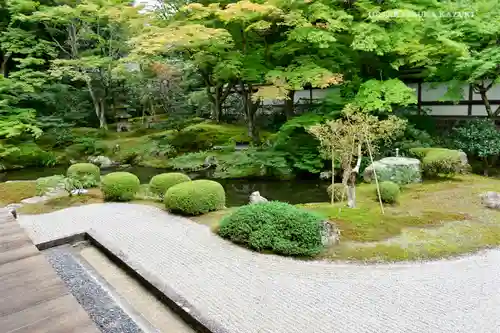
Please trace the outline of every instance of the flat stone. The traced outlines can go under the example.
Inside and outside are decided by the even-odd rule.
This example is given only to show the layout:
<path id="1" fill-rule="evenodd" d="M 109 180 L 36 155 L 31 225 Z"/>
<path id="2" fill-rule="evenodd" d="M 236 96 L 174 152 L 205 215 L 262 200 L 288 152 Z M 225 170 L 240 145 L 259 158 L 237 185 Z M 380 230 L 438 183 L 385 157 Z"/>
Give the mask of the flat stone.
<path id="1" fill-rule="evenodd" d="M 171 215 L 155 207 L 131 204 L 107 203 L 76 207 L 41 215 L 21 215 L 18 220 L 37 244 L 90 230 L 106 241 L 106 246 L 120 252 L 120 257 L 131 267 L 140 267 L 143 276 L 154 277 L 157 283 L 178 296 L 178 301 L 192 314 L 201 314 L 212 326 L 212 332 L 251 333 L 259 332 L 286 333 L 373 333 L 386 332 L 409 333 L 497 333 L 500 329 L 500 250 L 493 249 L 457 259 L 428 262 L 371 265 L 336 263 L 321 261 L 303 261 L 280 256 L 256 253 L 226 241 L 211 232 L 209 228 L 182 217 Z"/>

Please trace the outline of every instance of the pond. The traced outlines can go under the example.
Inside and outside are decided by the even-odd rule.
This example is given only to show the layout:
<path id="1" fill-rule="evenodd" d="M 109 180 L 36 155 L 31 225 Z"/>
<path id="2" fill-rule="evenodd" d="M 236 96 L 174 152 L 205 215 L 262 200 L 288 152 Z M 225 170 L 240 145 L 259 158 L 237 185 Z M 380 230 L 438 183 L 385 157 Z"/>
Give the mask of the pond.
<path id="1" fill-rule="evenodd" d="M 255 191 L 259 191 L 261 195 L 271 200 L 277 200 L 293 204 L 313 202 L 323 202 L 329 200 L 326 190 L 329 184 L 318 179 L 296 179 L 283 181 L 262 179 L 214 179 L 222 184 L 226 191 L 228 207 L 244 205 L 248 202 L 249 195 Z M 0 182 L 11 180 L 35 180 L 40 177 L 44 177 L 59 174 L 65 174 L 67 167 L 57 167 L 55 168 L 25 169 L 5 172 L 0 174 Z M 165 172 L 172 172 L 170 170 L 142 167 L 131 167 L 126 169 L 120 168 L 120 171 L 125 171 L 130 172 L 138 176 L 142 183 L 147 183 L 154 175 Z M 198 173 L 187 173 L 193 179 L 211 178 L 206 173 L 200 172 Z M 102 169 L 102 174 L 107 174 L 118 170 L 115 168 Z"/>

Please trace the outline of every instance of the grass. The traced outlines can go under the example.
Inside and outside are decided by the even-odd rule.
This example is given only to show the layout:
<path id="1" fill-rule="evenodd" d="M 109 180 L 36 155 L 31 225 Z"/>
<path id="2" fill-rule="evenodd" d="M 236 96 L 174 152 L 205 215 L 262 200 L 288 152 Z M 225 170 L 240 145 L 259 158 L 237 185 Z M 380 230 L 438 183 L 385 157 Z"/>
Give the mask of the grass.
<path id="1" fill-rule="evenodd" d="M 0 183 L 0 206 L 3 206 L 14 203 L 19 203 L 21 200 L 32 197 L 36 195 L 36 183 L 33 181 L 18 181 L 14 182 L 10 182 Z"/>

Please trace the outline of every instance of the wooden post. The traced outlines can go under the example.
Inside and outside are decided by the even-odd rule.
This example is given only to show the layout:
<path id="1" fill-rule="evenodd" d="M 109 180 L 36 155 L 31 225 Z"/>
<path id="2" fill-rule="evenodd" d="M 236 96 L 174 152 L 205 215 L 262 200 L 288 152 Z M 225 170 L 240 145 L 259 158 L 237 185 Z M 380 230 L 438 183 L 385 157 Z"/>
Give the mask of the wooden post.
<path id="1" fill-rule="evenodd" d="M 334 187 L 335 181 L 334 183 L 335 163 L 335 154 L 333 144 L 331 148 L 332 162 L 332 172 L 331 179 L 332 177 L 331 192 L 331 203 L 333 206 L 335 202 L 334 193 Z"/>
<path id="2" fill-rule="evenodd" d="M 376 169 L 374 165 L 373 167 L 373 170 L 376 183 L 377 192 L 380 206 L 382 215 L 386 214 L 385 213 L 381 197 L 380 193 L 380 189 L 378 179 L 378 177 L 376 173 Z M 372 165 L 373 165 L 374 162 L 371 149 L 371 146 L 367 138 L 365 136 L 365 142 L 366 140 L 367 147 Z"/>

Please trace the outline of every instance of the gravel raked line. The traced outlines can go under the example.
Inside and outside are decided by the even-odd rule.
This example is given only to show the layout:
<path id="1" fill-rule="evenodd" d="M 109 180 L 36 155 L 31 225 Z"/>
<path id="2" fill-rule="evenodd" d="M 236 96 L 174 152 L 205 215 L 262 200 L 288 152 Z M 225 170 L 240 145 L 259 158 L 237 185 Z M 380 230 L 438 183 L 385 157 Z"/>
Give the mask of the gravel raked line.
<path id="1" fill-rule="evenodd" d="M 431 262 L 372 265 L 346 264 L 318 261 L 301 261 L 283 257 L 259 254 L 234 245 L 213 234 L 208 227 L 194 223 L 188 219 L 174 216 L 154 207 L 130 204 L 106 203 L 70 208 L 44 215 L 20 216 L 19 221 L 26 229 L 36 244 L 83 232 L 91 229 L 125 256 L 156 276 L 167 286 L 188 301 L 196 310 L 228 332 L 235 333 L 415 333 L 500 333 L 500 250 L 490 250 L 457 259 Z"/>

